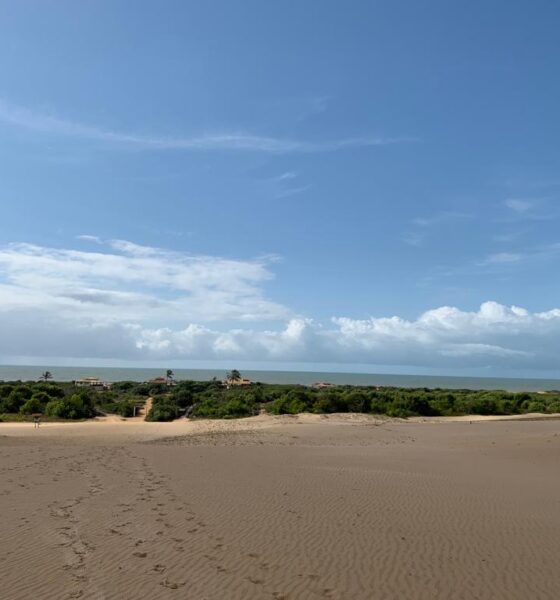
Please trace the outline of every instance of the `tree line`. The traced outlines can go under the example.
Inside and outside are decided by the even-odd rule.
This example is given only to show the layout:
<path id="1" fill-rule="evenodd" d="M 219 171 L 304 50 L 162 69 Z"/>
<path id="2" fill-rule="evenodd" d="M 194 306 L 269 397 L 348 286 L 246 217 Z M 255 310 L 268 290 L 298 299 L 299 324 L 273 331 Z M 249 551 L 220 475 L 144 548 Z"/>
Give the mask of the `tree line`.
<path id="1" fill-rule="evenodd" d="M 385 415 L 393 417 L 426 416 L 494 415 L 509 415 L 533 412 L 542 413 L 560 413 L 560 393 L 511 392 L 500 390 L 465 390 L 358 386 L 339 386 L 327 389 L 317 389 L 300 385 L 255 384 L 246 388 L 227 388 L 216 382 L 198 382 L 184 381 L 178 383 L 171 392 L 165 390 L 153 394 L 152 412 L 147 416 L 151 420 L 171 420 L 182 414 L 203 418 L 234 418 L 255 415 L 262 411 L 275 415 L 308 412 L 324 414 L 331 413 L 363 413 Z"/>
<path id="2" fill-rule="evenodd" d="M 246 387 L 225 386 L 219 381 L 180 381 L 171 386 L 169 374 L 166 383 L 157 385 L 127 381 L 114 383 L 109 391 L 94 391 L 67 383 L 54 383 L 47 377 L 38 382 L 14 382 L 0 383 L 0 420 L 24 419 L 34 414 L 42 414 L 48 419 L 88 419 L 98 414 L 115 414 L 125 417 L 132 417 L 136 407 L 141 406 L 148 397 L 152 397 L 152 407 L 146 418 L 152 421 L 169 421 L 184 415 L 201 418 L 235 418 L 255 415 L 262 411 L 275 415 L 307 412 L 320 413 L 361 413 L 385 415 L 393 417 L 427 416 L 490 415 L 509 415 L 533 412 L 542 413 L 560 413 L 560 393 L 511 392 L 500 390 L 469 390 L 356 386 L 337 386 L 332 388 L 320 389 L 299 385 L 254 384 Z"/>

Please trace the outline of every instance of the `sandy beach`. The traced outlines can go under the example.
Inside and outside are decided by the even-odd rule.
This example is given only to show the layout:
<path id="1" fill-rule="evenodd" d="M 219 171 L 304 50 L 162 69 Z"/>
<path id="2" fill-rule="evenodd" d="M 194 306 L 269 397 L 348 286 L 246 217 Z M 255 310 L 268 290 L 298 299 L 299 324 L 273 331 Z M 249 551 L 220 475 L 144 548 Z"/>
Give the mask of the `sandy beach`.
<path id="1" fill-rule="evenodd" d="M 371 417 L 302 415 L 219 421 L 157 423 L 111 418 L 79 423 L 45 424 L 35 431 L 30 424 L 0 424 L 0 509 L 2 598 L 6 600 L 63 599 L 318 599 L 554 599 L 560 597 L 560 420 L 554 420 L 377 420 Z"/>

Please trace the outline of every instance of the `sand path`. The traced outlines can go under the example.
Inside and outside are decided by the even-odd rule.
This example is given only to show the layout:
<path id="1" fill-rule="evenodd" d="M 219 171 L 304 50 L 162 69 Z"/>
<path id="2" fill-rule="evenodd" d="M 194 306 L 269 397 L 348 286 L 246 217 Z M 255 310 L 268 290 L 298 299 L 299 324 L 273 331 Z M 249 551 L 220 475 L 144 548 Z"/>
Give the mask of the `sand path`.
<path id="1" fill-rule="evenodd" d="M 152 407 L 153 402 L 153 398 L 152 397 L 148 397 L 145 402 L 143 406 L 143 407 L 138 409 L 137 414 L 135 418 L 138 420 L 144 421 L 147 415 L 150 411 Z"/>

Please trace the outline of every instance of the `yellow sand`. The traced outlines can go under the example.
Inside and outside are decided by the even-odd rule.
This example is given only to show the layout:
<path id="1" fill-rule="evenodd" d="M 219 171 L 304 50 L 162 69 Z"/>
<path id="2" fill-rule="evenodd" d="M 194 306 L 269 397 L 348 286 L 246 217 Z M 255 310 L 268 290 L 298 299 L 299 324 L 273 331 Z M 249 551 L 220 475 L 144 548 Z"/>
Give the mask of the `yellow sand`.
<path id="1" fill-rule="evenodd" d="M 560 420 L 453 421 L 437 419 L 402 422 L 370 417 L 301 415 L 297 417 L 261 417 L 232 421 L 181 421 L 161 424 L 111 418 L 72 424 L 44 424 L 36 431 L 31 424 L 0 424 L 0 597 L 4 600 L 85 598 L 98 599 L 319 599 L 555 599 L 560 597 Z"/>

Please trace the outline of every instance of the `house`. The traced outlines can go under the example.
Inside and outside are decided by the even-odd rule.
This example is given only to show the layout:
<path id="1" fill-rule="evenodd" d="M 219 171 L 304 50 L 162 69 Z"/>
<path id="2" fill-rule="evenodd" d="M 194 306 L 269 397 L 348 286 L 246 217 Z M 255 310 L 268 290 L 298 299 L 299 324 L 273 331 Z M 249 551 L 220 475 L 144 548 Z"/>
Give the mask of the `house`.
<path id="1" fill-rule="evenodd" d="M 251 380 L 250 380 L 246 378 L 241 378 L 239 379 L 227 379 L 222 383 L 227 387 L 237 386 L 246 387 L 251 386 L 252 384 Z"/>
<path id="2" fill-rule="evenodd" d="M 107 382 L 101 381 L 98 377 L 85 377 L 81 379 L 73 381 L 77 387 L 81 387 L 93 389 L 100 391 L 107 390 L 111 388 L 111 384 Z"/>
<path id="3" fill-rule="evenodd" d="M 169 379 L 165 377 L 156 377 L 146 382 L 147 384 L 152 385 L 161 385 L 172 386 L 176 385 L 176 383 L 173 379 Z"/>
<path id="4" fill-rule="evenodd" d="M 319 382 L 312 384 L 311 388 L 320 389 L 326 389 L 336 387 L 336 385 L 332 383 L 326 382 Z"/>

